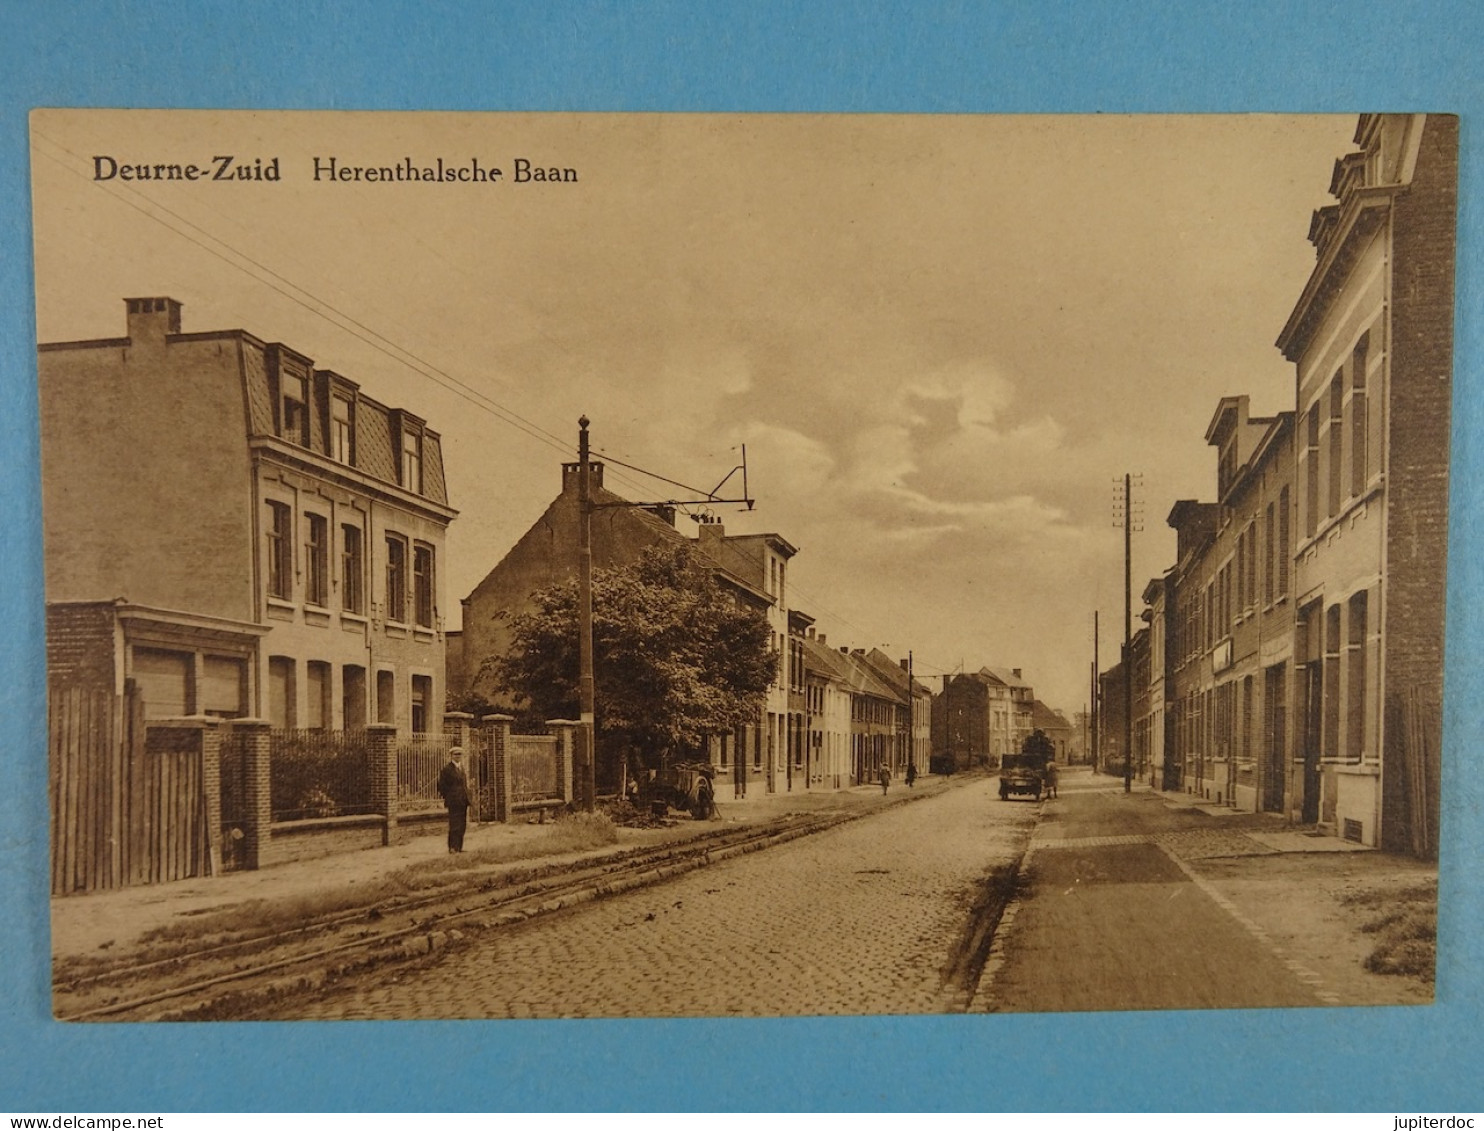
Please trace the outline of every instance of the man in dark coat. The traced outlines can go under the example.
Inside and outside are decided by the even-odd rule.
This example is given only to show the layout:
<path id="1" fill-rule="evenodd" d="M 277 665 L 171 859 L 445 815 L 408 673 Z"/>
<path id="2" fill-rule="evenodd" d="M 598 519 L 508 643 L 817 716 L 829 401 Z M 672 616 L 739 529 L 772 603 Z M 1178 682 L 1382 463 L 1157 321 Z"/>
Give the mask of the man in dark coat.
<path id="1" fill-rule="evenodd" d="M 450 752 L 450 761 L 440 771 L 437 788 L 448 812 L 448 852 L 453 853 L 462 853 L 470 797 L 467 775 L 463 765 L 463 750 L 455 745 Z"/>

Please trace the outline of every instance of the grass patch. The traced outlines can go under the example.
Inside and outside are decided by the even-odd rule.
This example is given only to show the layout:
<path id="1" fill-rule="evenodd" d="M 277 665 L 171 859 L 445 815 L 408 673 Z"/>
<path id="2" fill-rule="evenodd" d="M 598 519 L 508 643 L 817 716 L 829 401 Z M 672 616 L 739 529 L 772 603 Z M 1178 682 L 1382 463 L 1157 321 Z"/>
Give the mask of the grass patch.
<path id="1" fill-rule="evenodd" d="M 1342 902 L 1366 914 L 1360 929 L 1377 937 L 1375 946 L 1364 961 L 1364 967 L 1371 972 L 1390 975 L 1409 975 L 1431 981 L 1434 976 L 1436 960 L 1437 907 L 1436 882 L 1426 882 L 1391 891 L 1371 891 L 1347 896 Z"/>
<path id="2" fill-rule="evenodd" d="M 371 907 L 403 897 L 432 892 L 441 887 L 455 885 L 462 874 L 486 866 L 589 850 L 617 843 L 618 829 L 602 814 L 578 813 L 558 819 L 543 835 L 466 853 L 437 856 L 397 869 L 374 881 L 274 899 L 255 899 L 194 917 L 191 921 L 164 925 L 141 936 L 142 943 L 167 943 L 179 940 L 195 941 L 209 935 L 264 934 L 313 922 L 346 911 Z"/>

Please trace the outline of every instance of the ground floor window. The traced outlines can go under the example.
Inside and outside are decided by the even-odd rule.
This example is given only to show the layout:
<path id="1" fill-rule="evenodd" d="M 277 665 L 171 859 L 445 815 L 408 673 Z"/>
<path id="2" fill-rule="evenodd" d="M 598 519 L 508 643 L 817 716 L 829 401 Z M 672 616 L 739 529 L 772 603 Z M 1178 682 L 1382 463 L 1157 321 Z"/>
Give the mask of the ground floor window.
<path id="1" fill-rule="evenodd" d="M 365 668 L 357 665 L 346 665 L 343 670 L 342 679 L 343 721 L 344 729 L 349 731 L 363 728 L 367 720 L 367 689 Z"/>
<path id="2" fill-rule="evenodd" d="M 297 727 L 296 676 L 296 665 L 293 657 L 271 656 L 269 660 L 268 679 L 268 719 L 273 728 L 290 729 Z"/>
<path id="3" fill-rule="evenodd" d="M 145 717 L 150 718 L 175 717 L 192 714 L 194 654 L 187 652 L 135 647 L 133 654 L 132 672 L 136 687 L 143 701 Z"/>
<path id="4" fill-rule="evenodd" d="M 425 675 L 413 675 L 411 679 L 411 728 L 414 733 L 426 733 L 432 717 L 432 677 Z"/>
<path id="5" fill-rule="evenodd" d="M 376 675 L 376 719 L 379 724 L 395 724 L 396 719 L 395 708 L 395 674 L 389 670 L 379 670 Z"/>

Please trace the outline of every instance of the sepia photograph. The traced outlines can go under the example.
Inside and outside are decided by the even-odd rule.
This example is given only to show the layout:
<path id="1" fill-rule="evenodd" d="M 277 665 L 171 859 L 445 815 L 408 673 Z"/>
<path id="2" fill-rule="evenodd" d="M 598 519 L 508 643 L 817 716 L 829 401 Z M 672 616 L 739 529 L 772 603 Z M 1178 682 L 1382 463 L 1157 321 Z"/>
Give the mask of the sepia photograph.
<path id="1" fill-rule="evenodd" d="M 1431 1005 L 1437 940 L 1459 122 L 1450 114 L 1028 115 L 337 112 L 39 109 L 30 114 L 44 577 L 53 1016 L 73 1022 L 808 1017 Z"/>

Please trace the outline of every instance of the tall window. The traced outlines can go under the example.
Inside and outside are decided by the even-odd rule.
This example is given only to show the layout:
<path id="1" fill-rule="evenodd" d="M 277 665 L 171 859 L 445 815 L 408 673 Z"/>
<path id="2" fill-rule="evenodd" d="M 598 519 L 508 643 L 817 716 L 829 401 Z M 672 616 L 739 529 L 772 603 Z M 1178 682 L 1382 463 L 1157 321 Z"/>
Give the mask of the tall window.
<path id="1" fill-rule="evenodd" d="M 291 530 L 292 512 L 287 504 L 269 500 L 270 521 L 267 532 L 268 570 L 268 592 L 271 596 L 286 600 L 292 599 L 292 551 Z"/>
<path id="2" fill-rule="evenodd" d="M 1362 334 L 1353 351 L 1352 360 L 1351 428 L 1352 432 L 1351 477 L 1351 493 L 1357 496 L 1364 492 L 1368 477 L 1368 440 L 1367 377 L 1369 332 Z"/>
<path id="3" fill-rule="evenodd" d="M 328 572 L 329 556 L 327 520 L 322 516 L 306 512 L 306 584 L 305 599 L 307 603 L 323 607 L 328 605 Z"/>
<path id="4" fill-rule="evenodd" d="M 1247 530 L 1248 536 L 1247 548 L 1248 554 L 1247 585 L 1246 606 L 1251 607 L 1257 605 L 1257 572 L 1259 532 L 1257 522 L 1249 523 Z"/>
<path id="5" fill-rule="evenodd" d="M 342 605 L 345 612 L 364 614 L 364 566 L 362 532 L 361 527 L 351 524 L 342 524 Z"/>
<path id="6" fill-rule="evenodd" d="M 1306 414 L 1307 440 L 1305 455 L 1306 473 L 1305 525 L 1306 535 L 1311 537 L 1317 532 L 1319 503 L 1319 425 L 1320 401 L 1316 399 Z"/>
<path id="7" fill-rule="evenodd" d="M 1236 551 L 1236 562 L 1237 572 L 1236 581 L 1237 609 L 1239 618 L 1244 609 L 1246 593 L 1247 569 L 1247 556 L 1246 552 L 1248 532 L 1244 529 L 1238 536 Z"/>
<path id="8" fill-rule="evenodd" d="M 386 541 L 387 553 L 386 576 L 386 619 L 403 623 L 406 619 L 406 542 L 396 535 L 388 535 Z"/>
<path id="9" fill-rule="evenodd" d="M 1277 593 L 1280 598 L 1286 596 L 1288 591 L 1290 548 L 1289 526 L 1290 522 L 1290 503 L 1289 488 L 1285 485 L 1280 492 L 1278 512 L 1278 549 L 1277 572 Z"/>
<path id="10" fill-rule="evenodd" d="M 1343 404 L 1344 384 L 1342 372 L 1336 372 L 1330 385 L 1330 419 L 1328 437 L 1328 516 L 1339 514 L 1342 498 L 1342 465 L 1344 432 L 1343 423 Z"/>
<path id="11" fill-rule="evenodd" d="M 296 696 L 296 663 L 292 657 L 270 656 L 269 661 L 268 698 L 269 720 L 272 726 L 279 728 L 292 728 L 297 725 Z"/>
<path id="12" fill-rule="evenodd" d="M 347 398 L 336 394 L 332 399 L 331 455 L 337 461 L 344 464 L 353 464 L 352 423 L 352 402 Z"/>
<path id="13" fill-rule="evenodd" d="M 1264 569 L 1263 599 L 1265 605 L 1271 605 L 1275 598 L 1275 576 L 1277 545 L 1275 534 L 1275 504 L 1270 502 L 1267 506 L 1265 514 Z"/>
<path id="14" fill-rule="evenodd" d="M 1323 695 L 1324 705 L 1322 750 L 1325 758 L 1332 760 L 1339 758 L 1340 697 L 1341 605 L 1335 604 L 1325 610 L 1324 637 L 1325 650 L 1323 674 Z"/>
<path id="15" fill-rule="evenodd" d="M 281 407 L 281 436 L 300 445 L 307 445 L 308 422 L 306 384 L 304 376 L 280 370 Z"/>
<path id="16" fill-rule="evenodd" d="M 433 551 L 431 547 L 419 544 L 414 547 L 413 565 L 415 616 L 417 625 L 430 628 L 433 626 L 434 609 L 434 568 Z"/>
<path id="17" fill-rule="evenodd" d="M 332 710 L 329 699 L 331 688 L 330 664 L 318 661 L 309 661 L 306 665 L 306 712 L 303 726 L 307 729 L 321 730 L 330 728 L 332 717 Z"/>
<path id="18" fill-rule="evenodd" d="M 412 675 L 411 680 L 411 729 L 417 733 L 423 733 L 428 730 L 432 715 L 431 709 L 433 697 L 432 677 L 424 675 Z"/>
<path id="19" fill-rule="evenodd" d="M 421 493 L 423 488 L 422 483 L 422 435 L 407 428 L 402 431 L 402 486 L 410 491 Z"/>
<path id="20" fill-rule="evenodd" d="M 395 679 L 394 672 L 383 669 L 376 672 L 376 721 L 383 724 L 396 724 Z"/>
<path id="21" fill-rule="evenodd" d="M 1353 596 L 1348 603 L 1348 612 L 1346 670 L 1346 758 L 1351 761 L 1360 761 L 1363 756 L 1366 718 L 1367 634 L 1368 593 L 1362 590 Z"/>
<path id="22" fill-rule="evenodd" d="M 342 681 L 343 728 L 348 731 L 359 730 L 365 727 L 367 719 L 367 696 L 366 669 L 358 665 L 347 665 L 343 668 Z"/>

